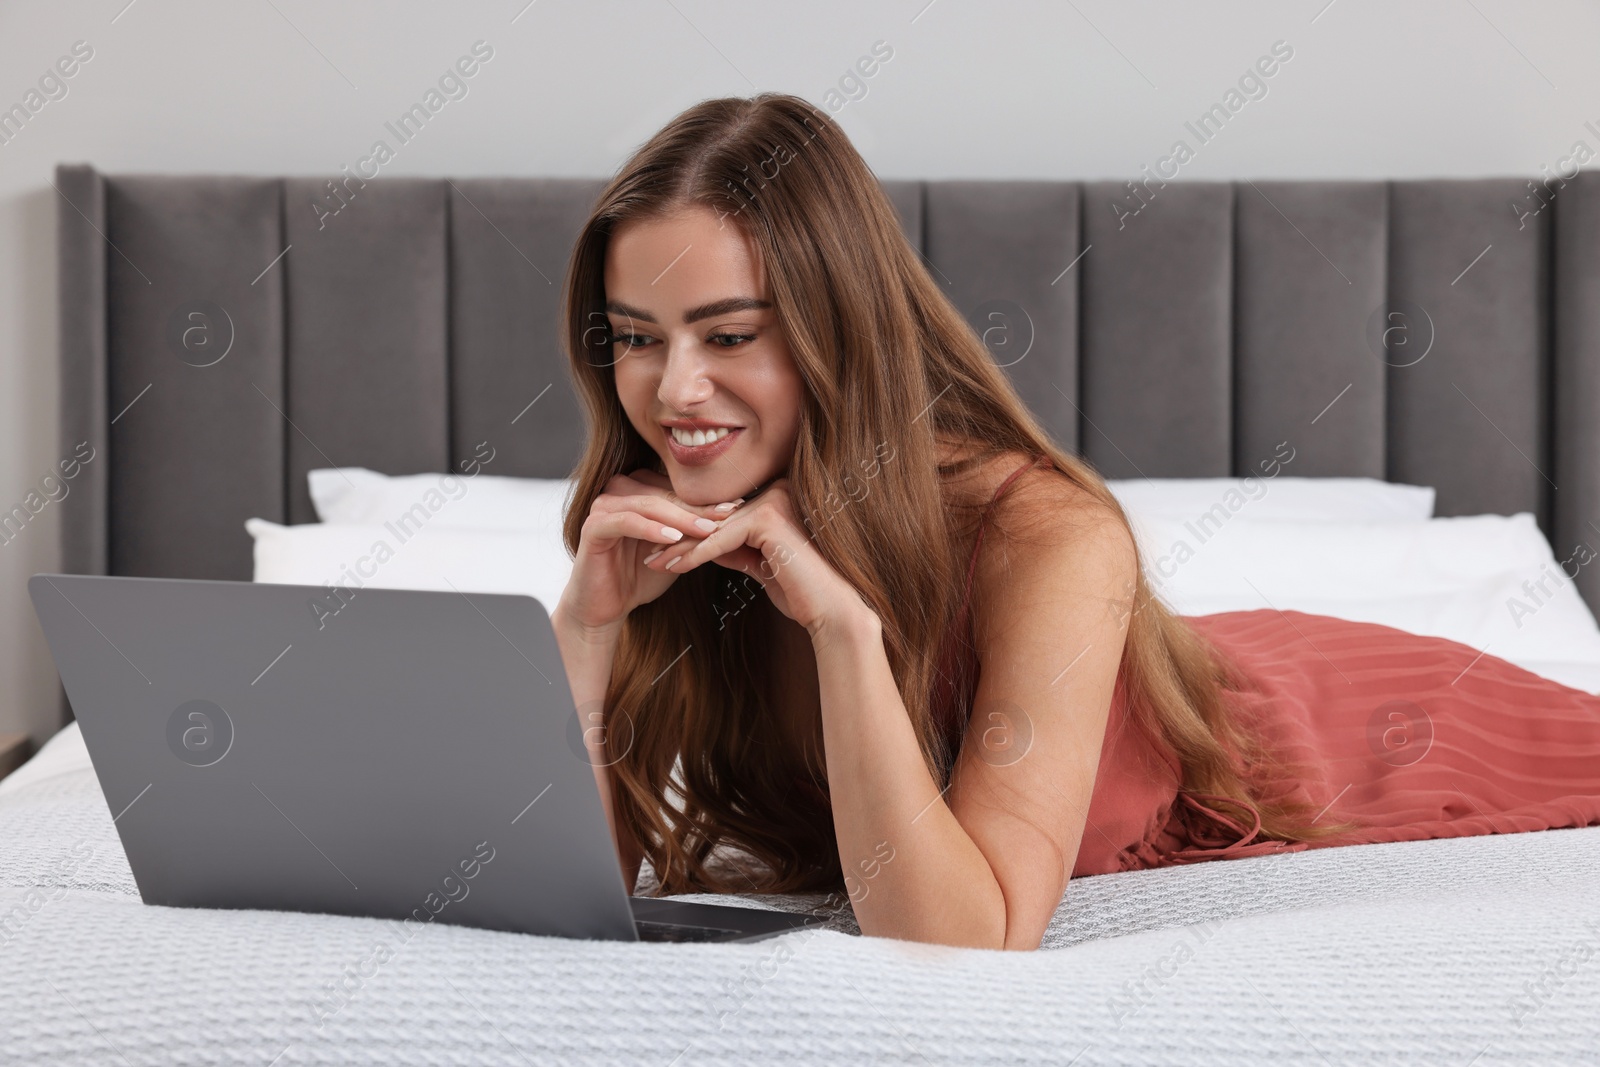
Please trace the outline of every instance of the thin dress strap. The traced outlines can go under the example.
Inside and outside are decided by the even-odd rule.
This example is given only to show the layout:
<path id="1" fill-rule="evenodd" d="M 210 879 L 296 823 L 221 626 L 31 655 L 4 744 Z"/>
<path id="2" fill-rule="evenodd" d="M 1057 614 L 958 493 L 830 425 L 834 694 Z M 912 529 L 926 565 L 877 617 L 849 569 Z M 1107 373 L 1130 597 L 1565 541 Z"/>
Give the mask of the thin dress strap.
<path id="1" fill-rule="evenodd" d="M 945 632 L 939 664 L 954 667 L 955 678 L 941 668 L 935 683 L 934 716 L 953 751 L 959 744 L 957 739 L 964 724 L 960 719 L 960 712 L 956 705 L 967 673 L 975 664 L 971 662 L 973 651 L 967 629 L 971 592 L 978 558 L 989 513 L 995 503 L 1017 477 L 1040 462 L 1050 463 L 1048 455 L 1036 455 L 1029 462 L 1010 474 L 1000 485 L 984 509 L 969 564 L 963 599 L 952 626 Z"/>
<path id="2" fill-rule="evenodd" d="M 990 510 L 1014 480 L 1026 471 L 1042 463 L 1049 464 L 1049 457 L 1045 455 L 1036 455 L 1021 467 L 1011 473 L 1000 485 L 982 513 L 975 543 L 969 563 L 963 599 L 962 616 L 964 617 L 969 599 L 977 563 Z"/>

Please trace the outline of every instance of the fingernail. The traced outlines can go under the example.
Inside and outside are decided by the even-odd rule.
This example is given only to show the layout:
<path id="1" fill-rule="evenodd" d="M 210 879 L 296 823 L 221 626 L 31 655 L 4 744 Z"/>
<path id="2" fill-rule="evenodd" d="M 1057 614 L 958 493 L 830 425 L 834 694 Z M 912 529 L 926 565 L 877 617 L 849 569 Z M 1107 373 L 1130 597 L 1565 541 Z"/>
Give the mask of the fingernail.
<path id="1" fill-rule="evenodd" d="M 720 512 L 729 511 L 736 507 L 746 499 L 742 497 L 733 501 L 717 504 L 714 510 Z"/>
<path id="2" fill-rule="evenodd" d="M 664 564 L 664 569 L 668 570 L 672 570 L 675 565 L 681 561 L 682 557 L 678 556 Z"/>
<path id="3" fill-rule="evenodd" d="M 664 549 L 659 549 L 643 558 L 643 564 L 648 564 L 661 555 Z"/>
<path id="4" fill-rule="evenodd" d="M 675 541 L 679 540 L 684 536 L 682 532 L 672 527 L 664 526 L 662 528 L 663 534 Z"/>
<path id="5" fill-rule="evenodd" d="M 715 531 L 719 525 L 714 521 L 706 518 L 696 518 L 695 523 L 696 527 L 701 530 L 707 532 Z"/>

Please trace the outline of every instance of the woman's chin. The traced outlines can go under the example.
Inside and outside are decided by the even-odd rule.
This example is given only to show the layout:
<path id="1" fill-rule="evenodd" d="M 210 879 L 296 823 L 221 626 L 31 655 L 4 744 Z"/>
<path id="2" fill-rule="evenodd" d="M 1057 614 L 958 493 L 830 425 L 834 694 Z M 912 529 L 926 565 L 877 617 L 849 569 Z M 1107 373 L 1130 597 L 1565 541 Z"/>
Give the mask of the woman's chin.
<path id="1" fill-rule="evenodd" d="M 731 486 L 725 489 L 719 490 L 704 484 L 697 484 L 692 480 L 685 482 L 673 479 L 673 493 L 685 504 L 698 507 L 709 507 L 721 503 L 737 499 L 744 494 L 737 488 Z"/>
<path id="2" fill-rule="evenodd" d="M 667 473 L 672 485 L 672 491 L 683 502 L 692 506 L 709 506 L 753 496 L 786 471 L 780 471 L 765 478 L 753 485 L 739 472 L 686 468 L 667 463 Z"/>

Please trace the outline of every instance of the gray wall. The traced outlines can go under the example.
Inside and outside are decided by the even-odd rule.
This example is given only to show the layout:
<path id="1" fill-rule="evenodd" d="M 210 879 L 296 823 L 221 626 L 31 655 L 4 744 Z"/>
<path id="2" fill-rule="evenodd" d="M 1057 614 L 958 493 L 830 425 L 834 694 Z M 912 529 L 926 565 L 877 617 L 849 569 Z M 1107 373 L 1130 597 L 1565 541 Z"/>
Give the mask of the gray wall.
<path id="1" fill-rule="evenodd" d="M 85 161 L 111 173 L 170 172 L 334 176 L 366 155 L 392 122 L 481 38 L 495 53 L 380 175 L 602 175 L 676 111 L 703 97 L 781 88 L 830 108 L 882 177 L 1036 177 L 1121 180 L 1138 178 L 1184 139 L 1194 153 L 1177 171 L 1181 179 L 1530 176 L 1558 167 L 1579 140 L 1600 152 L 1600 72 L 1591 60 L 1600 14 L 1593 3 L 1496 0 L 1396 5 L 1374 0 L 1139 5 L 1100 0 L 1003 4 L 958 0 L 752 5 L 723 0 L 640 0 L 626 4 L 512 0 L 479 4 L 254 2 L 220 5 L 188 0 L 0 5 L 0 109 L 19 102 L 78 40 L 94 50 L 20 128 L 0 123 L 0 493 L 0 511 L 21 500 L 60 459 L 56 428 L 55 211 L 67 209 L 49 183 L 56 162 Z M 26 576 L 58 567 L 56 514 L 48 507 L 0 549 L 0 730 L 29 729 L 41 737 L 57 712 L 55 674 L 27 601 Z M 1189 128 L 1280 40 L 1294 55 L 1233 102 L 1238 111 L 1203 143 Z M 893 56 L 851 88 L 848 70 L 881 40 Z"/>

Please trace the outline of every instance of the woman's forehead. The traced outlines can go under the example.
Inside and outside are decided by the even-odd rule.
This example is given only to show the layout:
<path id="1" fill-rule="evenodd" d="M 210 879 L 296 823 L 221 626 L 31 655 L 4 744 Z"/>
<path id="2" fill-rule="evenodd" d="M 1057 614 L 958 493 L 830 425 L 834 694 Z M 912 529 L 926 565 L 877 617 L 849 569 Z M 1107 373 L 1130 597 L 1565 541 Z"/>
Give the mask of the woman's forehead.
<path id="1" fill-rule="evenodd" d="M 767 297 L 763 266 L 757 246 L 741 227 L 727 224 L 709 207 L 688 208 L 667 216 L 631 220 L 619 226 L 608 244 L 604 277 L 607 299 L 665 315 L 678 322 L 680 312 L 734 296 Z"/>

